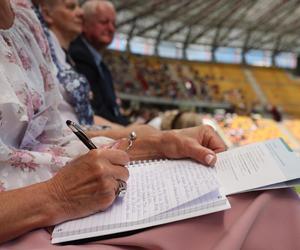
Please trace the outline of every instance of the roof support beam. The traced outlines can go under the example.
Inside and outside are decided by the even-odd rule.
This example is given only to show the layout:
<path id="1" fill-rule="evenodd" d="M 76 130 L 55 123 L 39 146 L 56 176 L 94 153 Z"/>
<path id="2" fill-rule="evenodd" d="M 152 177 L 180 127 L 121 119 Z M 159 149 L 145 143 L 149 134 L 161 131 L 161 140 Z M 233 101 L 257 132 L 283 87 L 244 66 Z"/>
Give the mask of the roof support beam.
<path id="1" fill-rule="evenodd" d="M 136 19 L 133 23 L 132 21 L 132 25 L 127 38 L 126 50 L 129 52 L 131 51 L 131 48 L 130 43 L 133 36 L 133 33 L 136 28 L 136 24 L 137 22 Z"/>
<path id="2" fill-rule="evenodd" d="M 236 0 L 238 1 L 232 2 L 231 1 L 226 5 L 223 6 L 226 7 L 225 11 L 221 12 L 220 15 L 217 17 L 212 20 L 205 25 L 205 29 L 203 30 L 199 33 L 194 36 L 190 41 L 192 43 L 193 43 L 200 38 L 206 33 L 214 27 L 217 26 L 220 28 L 223 23 L 231 16 L 235 14 L 235 12 L 240 6 L 242 1 L 240 0 Z M 231 7 L 234 6 L 233 8 Z M 220 16 L 221 16 L 221 18 L 219 17 Z"/>
<path id="3" fill-rule="evenodd" d="M 188 59 L 187 56 L 187 49 L 189 44 L 188 40 L 189 41 L 191 35 L 192 27 L 190 26 L 188 30 L 188 32 L 184 43 L 183 44 L 183 57 L 184 59 Z"/>
<path id="4" fill-rule="evenodd" d="M 266 33 L 270 33 L 270 31 L 277 30 L 279 30 L 279 28 L 284 21 L 288 18 L 299 8 L 300 4 L 299 0 L 294 2 L 291 3 L 293 4 L 289 7 L 291 8 L 283 9 L 284 14 L 280 17 L 278 17 L 278 18 L 274 24 L 269 25 L 264 28 L 266 31 Z M 265 41 L 262 41 L 263 36 L 259 39 L 257 39 L 252 42 L 253 48 L 258 48 L 263 44 L 270 42 L 274 39 L 274 34 L 272 34 L 268 36 L 270 38 L 266 40 L 265 37 L 267 36 L 264 36 Z M 279 35 L 275 35 L 277 38 L 278 36 Z M 285 30 L 284 28 L 283 30 Z"/>
<path id="5" fill-rule="evenodd" d="M 166 34 L 162 39 L 162 40 L 166 40 L 168 39 L 182 30 L 188 26 L 192 26 L 196 24 L 205 18 L 213 11 L 215 7 L 221 0 L 212 0 L 214 1 L 209 1 L 209 3 L 197 13 L 187 18 L 185 22 L 181 25 L 172 31 Z M 206 2 L 205 0 L 204 2 Z"/>
<path id="6" fill-rule="evenodd" d="M 131 0 L 111 0 L 115 5 L 118 12 L 121 12 L 118 19 L 118 32 L 127 34 L 128 38 L 127 50 L 130 50 L 130 41 L 136 36 L 141 36 L 148 37 L 154 40 L 155 51 L 158 53 L 159 45 L 162 40 L 167 40 L 182 43 L 183 55 L 186 59 L 188 50 L 190 44 L 211 46 L 213 51 L 219 47 L 237 47 L 242 49 L 244 54 L 248 51 L 254 49 L 270 49 L 273 53 L 273 63 L 277 54 L 284 51 L 297 53 L 296 52 L 300 51 L 300 20 L 297 14 L 300 10 L 300 0 L 268 0 L 264 1 L 254 0 L 233 0 L 229 1 L 223 0 L 153 0 L 149 1 Z"/>
<path id="7" fill-rule="evenodd" d="M 215 62 L 216 62 L 216 54 L 215 53 L 217 48 L 216 47 L 212 45 L 211 48 L 212 61 Z"/>
<path id="8" fill-rule="evenodd" d="M 171 20 L 179 14 L 184 10 L 187 13 L 189 10 L 188 6 L 192 4 L 193 2 L 194 1 L 186 0 L 181 3 L 183 4 L 179 4 L 177 8 L 160 19 L 156 22 L 155 22 L 151 25 L 143 29 L 136 34 L 137 36 L 141 36 L 147 32 L 148 31 L 154 29 L 162 23 L 164 23 L 170 20 Z"/>
<path id="9" fill-rule="evenodd" d="M 168 6 L 172 0 L 157 0 L 153 3 L 151 0 L 149 6 L 145 6 L 144 10 L 140 12 L 135 14 L 134 16 L 122 21 L 123 22 L 118 23 L 117 26 L 119 28 L 124 25 L 128 24 L 136 20 L 149 15 L 156 11 L 156 9 L 160 8 L 164 8 L 164 6 Z"/>
<path id="10" fill-rule="evenodd" d="M 218 27 L 216 30 L 216 32 L 214 38 L 213 43 L 211 48 L 212 58 L 214 62 L 217 61 L 216 55 L 216 51 L 218 47 L 218 43 L 217 42 L 220 32 L 221 27 Z"/>
<path id="11" fill-rule="evenodd" d="M 117 12 L 122 11 L 120 10 L 128 9 L 133 8 L 131 7 L 138 5 L 136 4 L 141 4 L 141 1 L 139 0 L 134 0 L 128 1 L 129 0 L 125 1 L 121 4 L 115 7 Z"/>
<path id="12" fill-rule="evenodd" d="M 282 0 L 282 1 L 278 3 L 271 8 L 267 11 L 262 14 L 253 25 L 250 26 L 247 30 L 251 32 L 255 30 L 264 23 L 269 22 L 274 18 L 276 17 L 276 14 L 279 9 L 287 2 L 286 0 Z M 239 38 L 244 32 L 245 31 L 241 31 L 235 36 L 227 40 L 226 39 L 225 45 L 234 40 Z"/>
<path id="13" fill-rule="evenodd" d="M 285 37 L 284 36 L 290 33 L 293 34 L 297 34 L 295 33 L 299 32 L 300 27 L 299 18 L 296 19 L 298 20 L 294 20 L 290 23 L 285 26 L 290 28 L 283 29 L 283 31 L 276 34 L 263 41 L 262 40 L 260 44 L 259 45 L 260 48 L 262 44 L 263 45 L 271 42 L 275 39 L 273 38 L 279 36 L 281 37 Z M 298 40 L 298 36 L 297 36 L 295 40 Z"/>
<path id="14" fill-rule="evenodd" d="M 219 42 L 220 44 L 228 37 L 231 32 L 236 26 L 242 22 L 247 15 L 247 14 L 255 4 L 255 1 L 248 1 L 248 4 L 246 3 L 244 8 L 243 11 L 240 12 L 240 14 L 232 24 L 227 28 L 226 32 L 224 32 L 224 36 L 223 34 L 219 39 Z"/>
<path id="15" fill-rule="evenodd" d="M 242 50 L 242 62 L 243 64 L 247 64 L 246 55 L 248 51 L 248 45 L 249 41 L 251 38 L 251 32 L 249 31 L 246 35 L 246 37 L 244 41 L 244 44 Z"/>
<path id="16" fill-rule="evenodd" d="M 161 39 L 161 35 L 163 34 L 164 30 L 164 23 L 162 23 L 159 30 L 158 34 L 156 38 L 155 46 L 154 50 L 155 48 L 154 54 L 158 56 L 159 54 L 158 47 L 160 43 Z"/>
<path id="17" fill-rule="evenodd" d="M 272 62 L 272 66 L 276 66 L 276 56 L 278 55 L 279 51 L 279 49 L 278 51 L 281 41 L 281 37 L 277 37 L 272 53 L 272 57 L 271 58 Z"/>
<path id="18" fill-rule="evenodd" d="M 300 36 L 300 35 L 297 35 L 296 38 L 295 38 L 291 41 L 287 43 L 285 43 L 285 44 L 281 49 L 281 50 L 290 51 L 294 50 L 294 48 L 299 46 Z"/>

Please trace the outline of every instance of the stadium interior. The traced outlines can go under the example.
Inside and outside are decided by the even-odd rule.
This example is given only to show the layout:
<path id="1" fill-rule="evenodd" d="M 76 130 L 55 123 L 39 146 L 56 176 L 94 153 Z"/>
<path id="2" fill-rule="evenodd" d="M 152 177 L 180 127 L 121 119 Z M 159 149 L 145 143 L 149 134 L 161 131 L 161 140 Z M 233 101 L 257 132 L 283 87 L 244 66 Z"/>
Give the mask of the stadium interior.
<path id="1" fill-rule="evenodd" d="M 159 112 L 170 109 L 188 110 L 196 112 L 202 117 L 202 121 L 215 127 L 228 145 L 231 147 L 282 136 L 295 151 L 300 152 L 300 79 L 297 75 L 300 66 L 297 57 L 300 49 L 299 24 L 300 4 L 296 1 L 273 1 L 269 0 L 259 1 L 226 1 L 222 0 L 208 1 L 201 0 L 191 1 L 150 1 L 144 2 L 132 0 L 127 1 L 113 0 L 118 14 L 116 36 L 105 57 L 113 73 L 116 89 L 127 113 L 148 119 L 154 116 Z M 149 116 L 149 109 L 154 111 Z"/>

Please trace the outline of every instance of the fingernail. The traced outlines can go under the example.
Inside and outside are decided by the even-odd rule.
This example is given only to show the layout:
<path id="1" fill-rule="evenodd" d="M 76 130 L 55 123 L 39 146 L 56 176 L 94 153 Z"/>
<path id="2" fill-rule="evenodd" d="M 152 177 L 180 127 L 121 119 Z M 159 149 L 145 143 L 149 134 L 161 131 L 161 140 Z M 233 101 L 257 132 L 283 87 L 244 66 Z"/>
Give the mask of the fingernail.
<path id="1" fill-rule="evenodd" d="M 206 155 L 205 160 L 205 161 L 209 166 L 211 164 L 214 159 L 215 156 L 211 154 L 207 154 L 209 155 Z"/>

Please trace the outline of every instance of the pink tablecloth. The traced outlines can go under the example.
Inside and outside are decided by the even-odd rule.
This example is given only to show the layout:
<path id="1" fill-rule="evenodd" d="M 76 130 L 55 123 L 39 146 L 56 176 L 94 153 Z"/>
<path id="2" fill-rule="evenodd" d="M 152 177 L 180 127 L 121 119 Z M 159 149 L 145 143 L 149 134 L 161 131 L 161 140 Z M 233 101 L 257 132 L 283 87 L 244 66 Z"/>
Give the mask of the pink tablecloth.
<path id="1" fill-rule="evenodd" d="M 50 235 L 43 229 L 37 230 L 0 246 L 0 250 L 51 250 L 62 249 L 66 250 L 91 249 L 103 249 L 107 250 L 114 249 L 168 249 L 172 250 L 181 249 L 212 249 L 229 250 L 242 249 L 257 250 L 264 249 L 268 250 L 280 249 L 289 250 L 300 249 L 300 204 L 298 195 L 289 189 L 284 189 L 262 192 L 255 192 L 237 195 L 230 197 L 232 208 L 224 212 L 220 212 L 149 229 L 144 231 L 130 236 L 101 241 L 93 242 L 83 245 L 68 245 L 62 246 L 50 244 Z"/>

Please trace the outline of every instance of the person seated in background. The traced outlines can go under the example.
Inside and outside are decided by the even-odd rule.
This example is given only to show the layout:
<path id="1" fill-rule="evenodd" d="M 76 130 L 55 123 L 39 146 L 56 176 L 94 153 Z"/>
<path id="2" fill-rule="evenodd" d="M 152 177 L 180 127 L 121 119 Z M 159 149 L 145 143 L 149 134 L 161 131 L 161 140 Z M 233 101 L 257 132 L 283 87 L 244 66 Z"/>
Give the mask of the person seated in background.
<path id="1" fill-rule="evenodd" d="M 191 158 L 203 164 L 211 166 L 216 162 L 216 153 L 225 150 L 225 145 L 210 127 L 204 126 L 187 129 L 161 132 L 145 125 L 135 126 L 137 137 L 132 148 L 126 152 L 128 145 L 127 140 L 118 140 L 115 148 L 107 148 L 107 142 L 112 142 L 111 138 L 95 138 L 101 148 L 86 152 L 82 143 L 64 131 L 58 107 L 62 99 L 56 81 L 48 45 L 40 25 L 29 5 L 16 5 L 7 0 L 1 0 L 0 5 L 0 84 L 1 91 L 0 106 L 0 224 L 0 236 L 0 250 L 19 249 L 50 249 L 60 247 L 50 245 L 50 236 L 45 230 L 39 229 L 45 227 L 105 210 L 112 204 L 118 194 L 119 180 L 126 181 L 128 177 L 128 171 L 124 166 L 131 160 L 166 158 Z M 86 245 L 68 246 L 67 249 L 121 249 L 198 249 L 200 245 L 205 249 L 299 249 L 300 211 L 298 196 L 289 189 L 238 195 L 231 198 L 233 208 L 227 211 L 148 229 L 127 237 L 115 238 Z M 98 133 L 117 139 L 128 136 L 129 128 L 105 130 Z M 11 240 L 26 233 L 27 234 L 15 240 Z M 283 215 L 284 220 L 277 215 Z"/>
<path id="2" fill-rule="evenodd" d="M 118 125 L 110 122 L 109 121 L 98 116 L 95 116 L 90 103 L 90 97 L 91 93 L 88 81 L 84 75 L 80 74 L 76 71 L 76 65 L 68 53 L 69 44 L 73 40 L 82 32 L 82 11 L 78 4 L 77 0 L 71 0 L 67 1 L 61 0 L 42 0 L 34 2 L 35 12 L 39 18 L 50 46 L 51 56 L 56 67 L 58 81 L 61 84 L 60 89 L 64 98 L 71 106 L 69 109 L 61 108 L 60 109 L 65 118 L 70 119 L 69 114 L 73 112 L 76 116 L 79 123 L 83 125 L 90 126 L 95 124 L 104 126 L 115 127 L 119 127 Z"/>
<path id="3" fill-rule="evenodd" d="M 86 76 L 90 84 L 93 95 L 91 103 L 93 107 L 95 114 L 109 120 L 110 121 L 124 125 L 128 125 L 128 120 L 121 114 L 119 106 L 116 100 L 116 96 L 113 83 L 113 79 L 109 69 L 104 62 L 102 54 L 105 49 L 112 41 L 114 36 L 115 30 L 116 15 L 114 7 L 110 1 L 101 1 L 93 0 L 91 1 L 87 1 L 82 5 L 83 11 L 83 30 L 82 35 L 77 38 L 70 46 L 70 53 L 76 64 L 78 71 Z"/>
<path id="4" fill-rule="evenodd" d="M 84 76 L 76 72 L 76 66 L 68 51 L 70 43 L 82 32 L 82 22 L 83 12 L 79 5 L 77 0 L 43 0 L 38 3 L 41 13 L 40 20 L 44 27 L 45 33 L 51 48 L 50 52 L 58 72 L 57 76 L 59 81 L 64 87 L 65 91 L 63 93 L 64 99 L 69 100 L 70 104 L 75 106 L 76 113 L 78 117 L 79 123 L 86 125 L 91 125 L 91 107 L 88 96 L 89 92 L 89 84 Z M 102 117 L 95 116 L 94 118 L 97 124 L 108 125 L 111 127 L 116 127 L 119 125 L 100 118 Z M 193 119 L 189 119 L 192 120 L 184 125 L 186 126 L 177 126 L 173 128 L 179 128 L 192 127 L 196 125 L 201 125 L 193 122 Z M 182 119 L 177 119 L 179 124 Z M 169 129 L 171 128 L 165 127 L 163 129 Z M 191 115 L 190 118 L 194 118 Z"/>
<path id="5" fill-rule="evenodd" d="M 275 105 L 269 104 L 266 109 L 267 109 L 267 113 L 268 111 L 271 115 L 274 121 L 279 122 L 283 121 L 282 120 L 282 115 L 279 108 Z"/>
<path id="6" fill-rule="evenodd" d="M 63 126 L 58 108 L 61 100 L 61 96 L 52 70 L 52 63 L 48 45 L 42 29 L 34 15 L 33 11 L 28 7 L 10 4 L 9 0 L 0 2 L 0 85 L 2 92 L 0 103 L 0 149 L 0 204 L 1 210 L 0 223 L 7 226 L 0 228 L 0 242 L 6 241 L 32 229 L 58 223 L 62 221 L 86 215 L 106 208 L 113 202 L 117 183 L 116 179 L 127 180 L 129 172 L 123 166 L 131 159 L 143 159 L 161 157 L 179 158 L 193 156 L 195 160 L 206 161 L 209 165 L 214 163 L 216 159 L 215 152 L 225 149 L 224 144 L 212 131 L 204 127 L 188 131 L 168 133 L 163 133 L 147 126 L 136 126 L 136 131 L 138 138 L 129 153 L 124 152 L 127 146 L 127 141 L 121 140 L 117 149 L 103 149 L 95 150 L 72 161 L 71 159 L 84 153 L 84 149 L 79 143 L 78 150 L 73 136 L 62 130 Z M 121 138 L 128 134 L 128 130 L 115 130 L 106 131 L 111 137 Z M 192 138 L 194 133 L 205 133 L 206 140 L 211 142 L 206 145 Z M 182 145 L 188 144 L 195 150 L 192 155 L 190 150 L 183 154 Z M 174 147 L 165 147 L 170 143 Z"/>

